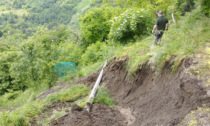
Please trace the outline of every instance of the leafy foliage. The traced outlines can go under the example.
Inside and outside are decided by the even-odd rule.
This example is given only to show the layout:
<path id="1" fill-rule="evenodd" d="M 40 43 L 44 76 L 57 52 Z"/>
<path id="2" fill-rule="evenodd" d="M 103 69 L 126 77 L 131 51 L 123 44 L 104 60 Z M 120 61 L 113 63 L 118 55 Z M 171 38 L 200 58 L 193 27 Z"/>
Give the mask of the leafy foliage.
<path id="1" fill-rule="evenodd" d="M 201 3 L 202 11 L 205 15 L 210 16 L 210 1 L 208 0 L 201 0 Z"/>
<path id="2" fill-rule="evenodd" d="M 151 16 L 148 10 L 140 9 L 142 10 L 140 10 L 136 8 L 135 9 L 131 9 L 127 10 L 119 16 L 112 19 L 112 23 L 111 28 L 109 35 L 109 39 L 110 39 L 113 41 L 121 42 L 122 43 L 126 43 L 130 41 L 133 41 L 136 36 L 142 36 L 148 34 L 147 32 L 152 28 L 152 21 Z"/>
<path id="3" fill-rule="evenodd" d="M 8 6 L 8 8 L 6 8 L 2 9 L 2 13 L 0 15 L 0 28 L 3 32 L 6 40 L 6 37 L 12 35 L 16 35 L 16 37 L 25 39 L 34 34 L 36 31 L 40 29 L 40 27 L 44 27 L 49 29 L 53 29 L 53 27 L 56 27 L 61 25 L 70 23 L 70 21 L 73 15 L 77 12 L 77 8 L 74 7 L 79 4 L 82 0 L 64 0 L 66 1 L 60 0 L 35 0 L 37 1 L 31 0 L 15 0 L 11 1 L 5 1 L 1 2 L 0 7 Z"/>
<path id="4" fill-rule="evenodd" d="M 23 90 L 29 87 L 38 87 L 42 84 L 47 84 L 50 88 L 53 82 L 57 79 L 57 77 L 51 67 L 56 63 L 61 62 L 74 62 L 78 64 L 80 62 L 82 51 L 77 45 L 77 43 L 69 41 L 69 37 L 71 33 L 67 29 L 64 25 L 63 27 L 58 28 L 53 31 L 49 31 L 47 30 L 38 32 L 26 42 L 25 42 L 19 47 L 19 51 L 14 51 L 11 53 L 6 52 L 8 51 L 3 51 L 4 56 L 0 60 L 2 64 L 0 68 L 2 76 L 0 78 L 2 85 L 0 85 L 1 93 L 8 92 L 9 89 L 13 90 L 17 90 L 19 89 Z"/>
<path id="5" fill-rule="evenodd" d="M 104 5 L 113 6 L 117 6 L 122 8 L 126 8 L 124 9 L 126 10 L 130 8 L 142 8 L 150 10 L 152 13 L 156 13 L 159 10 L 161 10 L 165 12 L 170 13 L 175 6 L 177 2 L 177 0 L 149 0 L 145 1 L 141 0 L 93 0 L 96 1 L 102 1 Z"/>
<path id="6" fill-rule="evenodd" d="M 180 11 L 183 16 L 186 12 L 189 12 L 193 9 L 195 4 L 194 0 L 178 0 L 177 4 L 176 7 L 177 5 L 177 10 Z"/>
<path id="7" fill-rule="evenodd" d="M 90 10 L 84 15 L 86 16 L 81 17 L 81 26 L 82 36 L 83 46 L 87 47 L 89 45 L 96 42 L 97 41 L 103 41 L 107 39 L 108 38 L 108 34 L 110 29 L 110 25 L 109 20 L 111 18 L 111 14 L 110 12 L 106 13 L 105 14 L 105 10 L 102 8 L 94 8 Z"/>
<path id="8" fill-rule="evenodd" d="M 87 65 L 98 61 L 106 59 L 107 55 L 107 51 L 108 51 L 110 47 L 105 43 L 99 42 L 99 41 L 94 44 L 92 44 L 89 46 L 88 47 L 84 54 L 82 56 L 82 63 L 83 65 Z"/>
<path id="9" fill-rule="evenodd" d="M 16 90 L 20 88 L 20 86 L 18 85 L 14 85 L 14 79 L 15 78 L 11 77 L 10 68 L 11 70 L 11 65 L 10 63 L 15 61 L 17 54 L 15 52 L 11 51 L 3 51 L 5 52 L 0 52 L 1 57 L 0 58 L 0 84 L 1 84 L 0 87 L 0 94 L 4 94 L 2 93 L 7 92 L 11 89 Z"/>

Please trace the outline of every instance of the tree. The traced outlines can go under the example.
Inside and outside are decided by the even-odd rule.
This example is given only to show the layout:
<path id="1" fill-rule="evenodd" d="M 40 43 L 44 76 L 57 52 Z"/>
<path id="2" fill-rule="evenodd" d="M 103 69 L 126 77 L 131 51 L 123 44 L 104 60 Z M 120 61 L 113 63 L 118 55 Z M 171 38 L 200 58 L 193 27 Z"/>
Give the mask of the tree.
<path id="1" fill-rule="evenodd" d="M 183 15 L 187 12 L 191 11 L 194 7 L 195 3 L 194 4 L 194 0 L 178 0 L 176 6 L 177 9 L 180 13 L 181 11 L 182 16 Z"/>
<path id="2" fill-rule="evenodd" d="M 105 14 L 105 9 L 103 8 L 94 8 L 90 10 L 84 15 L 84 16 L 80 18 L 81 22 L 81 28 L 82 36 L 81 34 L 83 45 L 83 46 L 87 47 L 89 45 L 96 42 L 97 41 L 104 41 L 108 38 L 108 34 L 110 30 L 110 23 L 109 21 L 111 17 L 112 16 L 110 12 L 106 12 Z"/>
<path id="3" fill-rule="evenodd" d="M 161 10 L 167 13 L 171 13 L 172 12 L 172 8 L 175 8 L 175 6 L 177 2 L 177 0 L 95 0 L 92 2 L 102 1 L 105 6 L 118 6 L 125 9 L 125 10 L 129 8 L 133 8 L 134 7 L 147 9 L 154 13 L 155 13 L 159 10 Z"/>

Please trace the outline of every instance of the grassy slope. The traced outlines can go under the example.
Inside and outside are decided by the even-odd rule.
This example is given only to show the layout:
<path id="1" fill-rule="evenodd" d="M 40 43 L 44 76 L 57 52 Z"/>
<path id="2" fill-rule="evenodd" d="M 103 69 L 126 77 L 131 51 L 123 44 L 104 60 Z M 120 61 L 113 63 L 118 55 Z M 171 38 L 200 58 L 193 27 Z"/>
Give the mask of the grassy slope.
<path id="1" fill-rule="evenodd" d="M 43 125 L 47 125 L 54 117 L 58 118 L 66 114 L 64 107 L 62 110 L 64 111 L 58 111 L 60 112 L 55 111 L 51 116 L 45 116 L 48 118 L 41 118 L 43 119 L 38 118 L 39 117 L 37 116 L 43 113 L 43 112 L 44 105 L 59 101 L 60 102 L 71 102 L 80 106 L 80 107 L 84 107 L 85 106 L 88 99 L 88 95 L 90 92 L 90 88 L 84 85 L 78 84 L 79 85 L 74 85 L 62 90 L 62 91 L 54 93 L 49 95 L 44 99 L 34 100 L 36 99 L 26 101 L 22 106 L 16 108 L 11 112 L 0 112 L 0 125 L 7 125 L 11 126 L 20 125 L 28 125 L 32 118 L 37 118 L 39 123 Z M 114 106 L 114 103 L 107 90 L 103 90 L 99 96 L 95 99 L 94 103 L 98 103 L 105 104 L 110 106 Z M 31 93 L 26 92 L 25 95 L 29 95 Z M 46 113 L 44 113 L 44 114 L 48 114 Z M 20 96 L 23 97 L 25 96 Z"/>
<path id="2" fill-rule="evenodd" d="M 173 56 L 175 56 L 174 63 L 171 70 L 175 71 L 178 65 L 182 59 L 187 57 L 191 57 L 198 51 L 203 49 L 205 45 L 209 42 L 210 30 L 210 25 L 209 23 L 210 19 L 206 17 L 200 13 L 199 8 L 191 13 L 188 13 L 188 15 L 180 19 L 177 24 L 173 24 L 169 27 L 169 31 L 164 34 L 162 40 L 162 44 L 157 46 L 153 45 L 154 37 L 152 34 L 146 38 L 140 41 L 123 46 L 119 45 L 115 46 L 110 45 L 108 55 L 109 60 L 111 60 L 115 57 L 119 59 L 129 55 L 129 60 L 127 64 L 127 68 L 130 74 L 133 74 L 136 69 L 138 69 L 138 65 L 142 65 L 147 62 L 153 66 L 156 71 L 160 71 L 162 68 L 165 62 L 169 60 Z M 95 64 L 92 64 L 82 68 L 80 72 L 84 72 L 83 76 L 95 71 L 92 66 L 102 66 L 104 61 L 100 61 Z"/>

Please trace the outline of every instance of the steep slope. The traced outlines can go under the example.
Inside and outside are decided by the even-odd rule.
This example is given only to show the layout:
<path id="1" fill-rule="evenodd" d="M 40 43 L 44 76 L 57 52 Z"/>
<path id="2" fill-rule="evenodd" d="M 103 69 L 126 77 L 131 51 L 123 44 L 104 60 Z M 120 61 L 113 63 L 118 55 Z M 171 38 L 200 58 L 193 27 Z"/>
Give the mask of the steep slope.
<path id="1" fill-rule="evenodd" d="M 168 61 L 166 62 L 162 72 L 158 75 L 152 70 L 149 64 L 143 65 L 141 69 L 136 70 L 135 74 L 136 75 L 132 77 L 128 76 L 127 71 L 124 66 L 116 75 L 115 72 L 119 67 L 122 63 L 126 63 L 126 60 L 115 60 L 110 63 L 106 69 L 103 79 L 103 83 L 106 83 L 115 73 L 115 78 L 108 84 L 108 88 L 113 96 L 116 100 L 119 107 L 120 108 L 128 109 L 132 114 L 131 115 L 135 118 L 130 125 L 135 126 L 139 125 L 143 126 L 150 125 L 176 125 L 180 123 L 188 113 L 201 107 L 210 107 L 210 101 L 209 88 L 206 84 L 208 83 L 209 79 L 209 71 L 205 74 L 208 76 L 201 76 L 198 78 L 195 73 L 193 73 L 195 66 L 204 66 L 202 59 L 199 63 L 197 58 L 194 59 L 190 58 L 184 59 L 180 62 L 178 70 L 173 74 L 171 68 L 174 62 L 173 57 Z M 94 84 L 92 83 L 96 80 L 97 74 L 92 74 L 84 78 L 82 78 L 76 83 L 85 83 L 89 85 Z M 209 60 L 209 52 L 206 52 L 202 54 L 202 56 L 208 58 L 204 60 Z M 207 46 L 207 50 L 210 48 Z"/>

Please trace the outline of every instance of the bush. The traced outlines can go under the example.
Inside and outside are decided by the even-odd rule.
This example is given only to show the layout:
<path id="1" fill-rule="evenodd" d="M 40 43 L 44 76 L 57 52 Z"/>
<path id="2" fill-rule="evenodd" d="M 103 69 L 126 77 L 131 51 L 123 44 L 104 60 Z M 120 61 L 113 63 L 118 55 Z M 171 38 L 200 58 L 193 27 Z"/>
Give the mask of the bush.
<path id="1" fill-rule="evenodd" d="M 80 17 L 81 22 L 81 26 L 82 36 L 83 46 L 86 47 L 91 44 L 96 42 L 97 41 L 103 41 L 107 39 L 108 38 L 108 34 L 110 29 L 110 24 L 108 20 L 112 17 L 106 15 L 112 15 L 107 12 L 105 15 L 105 10 L 101 8 L 94 8 L 89 11 L 81 18 Z"/>
<path id="2" fill-rule="evenodd" d="M 206 16 L 210 16 L 210 1 L 208 0 L 201 0 L 201 3 L 202 11 Z"/>
<path id="3" fill-rule="evenodd" d="M 82 49 L 79 47 L 78 47 L 77 43 L 73 42 L 68 42 L 64 43 L 61 43 L 58 48 L 59 54 L 60 52 L 58 59 L 59 62 L 73 62 L 77 64 L 79 64 L 81 61 Z"/>
<path id="4" fill-rule="evenodd" d="M 190 12 L 193 8 L 194 10 L 194 4 L 195 6 L 194 0 L 178 0 L 176 6 L 177 9 L 180 13 L 181 11 L 181 13 L 183 16 L 186 12 Z"/>
<path id="5" fill-rule="evenodd" d="M 108 50 L 110 47 L 105 43 L 99 42 L 94 43 L 96 44 L 90 44 L 92 45 L 88 46 L 86 51 L 82 56 L 82 63 L 83 65 L 87 65 L 93 63 L 94 63 L 100 60 L 106 59 L 107 54 Z"/>
<path id="6" fill-rule="evenodd" d="M 11 77 L 10 68 L 11 70 L 11 64 L 16 60 L 17 54 L 16 52 L 5 51 L 5 52 L 0 53 L 1 57 L 0 58 L 0 65 L 1 63 L 0 68 L 0 95 L 6 93 L 4 92 L 8 92 L 8 90 L 16 90 L 20 88 L 20 84 L 19 86 L 18 84 L 13 82 L 15 78 Z"/>
<path id="7" fill-rule="evenodd" d="M 20 50 L 17 56 L 17 60 L 11 64 L 10 75 L 13 79 L 14 77 L 13 83 L 16 83 L 21 89 L 29 87 L 37 87 L 41 85 L 39 84 L 46 84 L 50 87 L 51 87 L 53 82 L 55 81 L 57 77 L 52 68 L 55 63 L 62 62 L 74 62 L 78 64 L 80 62 L 80 58 L 82 53 L 81 49 L 77 46 L 77 43 L 71 42 L 70 43 L 68 39 L 70 32 L 64 27 L 60 27 L 62 28 L 56 29 L 53 31 L 41 31 L 37 33 L 26 42 L 21 45 L 21 52 Z"/>
<path id="8" fill-rule="evenodd" d="M 109 35 L 109 39 L 111 39 L 111 40 L 123 43 L 128 43 L 129 40 L 133 41 L 135 37 L 136 36 L 140 36 L 140 37 L 147 34 L 149 29 L 150 31 L 152 27 L 152 17 L 148 11 L 143 9 L 139 10 L 135 8 L 133 9 L 131 9 L 127 10 L 119 16 L 118 17 L 114 17 L 111 21 L 112 25 L 111 24 L 111 29 Z"/>

